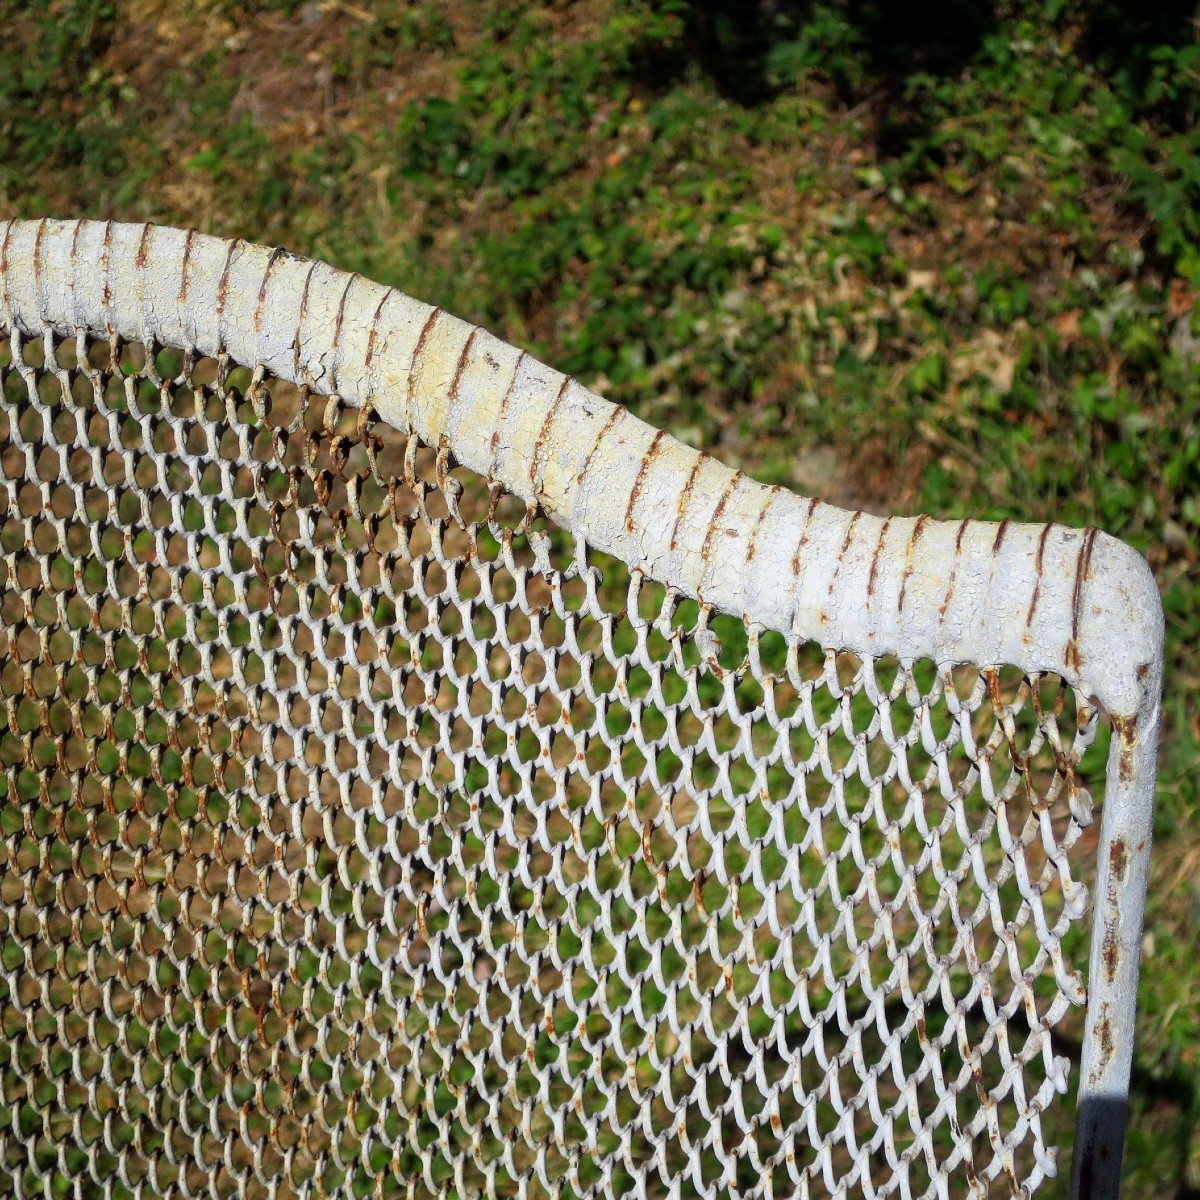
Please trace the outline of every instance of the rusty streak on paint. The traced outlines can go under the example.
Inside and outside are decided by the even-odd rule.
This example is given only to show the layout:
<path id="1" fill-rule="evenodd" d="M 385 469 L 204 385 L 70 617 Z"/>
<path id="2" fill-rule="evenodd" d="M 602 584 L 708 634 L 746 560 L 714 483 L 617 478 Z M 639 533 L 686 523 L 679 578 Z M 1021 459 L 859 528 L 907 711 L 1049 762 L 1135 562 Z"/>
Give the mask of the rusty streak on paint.
<path id="1" fill-rule="evenodd" d="M 677 506 L 675 519 L 669 541 L 669 549 L 673 552 L 678 548 L 678 534 L 681 522 L 693 492 L 694 484 L 700 470 L 708 456 L 703 450 L 698 454 L 682 490 Z"/>
<path id="2" fill-rule="evenodd" d="M 489 467 L 489 475 L 494 475 L 497 467 L 497 455 L 501 428 L 515 387 L 516 381 L 527 354 L 523 349 L 518 355 L 511 378 L 506 388 L 497 412 L 496 421 L 490 443 L 491 461 Z"/>
<path id="3" fill-rule="evenodd" d="M 317 264 L 314 260 L 310 265 L 302 287 L 300 305 L 293 340 L 293 351 L 296 377 L 300 379 L 302 374 L 300 369 L 301 337 L 302 330 L 308 309 L 311 281 Z"/>
<path id="4" fill-rule="evenodd" d="M 791 630 L 795 629 L 799 613 L 799 580 L 802 564 L 802 555 L 808 541 L 811 519 L 818 502 L 815 497 L 809 501 L 802 528 L 802 532 L 791 560 L 794 594 L 790 625 Z"/>
<path id="5" fill-rule="evenodd" d="M 836 579 L 843 563 L 844 558 L 853 538 L 854 531 L 863 514 L 860 510 L 855 510 L 850 518 L 842 544 L 839 550 L 836 563 L 831 574 L 827 591 L 827 596 L 831 596 Z"/>
<path id="6" fill-rule="evenodd" d="M 272 250 L 265 268 L 257 299 L 254 318 L 254 325 L 256 333 L 261 335 L 262 329 L 262 319 L 265 306 L 268 284 L 275 265 L 284 252 L 277 248 Z"/>
<path id="7" fill-rule="evenodd" d="M 189 268 L 195 234 L 194 228 L 189 228 L 185 235 L 184 247 L 181 264 L 180 289 L 178 295 L 178 301 L 182 306 L 186 301 L 189 285 Z"/>
<path id="8" fill-rule="evenodd" d="M 1035 558 L 1035 583 L 1026 617 L 1026 625 L 1027 629 L 1031 626 L 1040 595 L 1040 588 L 1043 571 L 1043 561 L 1045 545 L 1053 524 L 1047 523 L 1043 528 L 1039 536 Z"/>
<path id="9" fill-rule="evenodd" d="M 582 483 L 588 472 L 596 452 L 618 419 L 626 410 L 620 406 L 614 406 L 613 410 L 595 439 L 576 478 L 576 483 Z M 511 391 L 511 385 L 501 405 L 501 414 L 507 405 L 508 396 Z M 493 436 L 493 453 L 494 451 L 498 434 Z"/>
<path id="10" fill-rule="evenodd" d="M 955 542 L 955 557 L 952 566 L 945 596 L 939 608 L 939 617 L 944 618 L 953 597 L 961 558 L 962 541 L 967 527 L 970 523 L 969 519 L 965 519 L 960 523 Z"/>
<path id="11" fill-rule="evenodd" d="M 1084 535 L 1077 559 L 1072 596 L 1071 634 L 1066 653 L 1067 665 L 1077 672 L 1081 669 L 1081 657 L 1079 649 L 1079 634 L 1082 606 L 1082 595 L 1084 586 L 1087 582 L 1094 543 L 1098 532 L 1095 528 L 1088 528 Z"/>
<path id="12" fill-rule="evenodd" d="M 711 542 L 729 499 L 734 489 L 743 477 L 740 472 L 733 474 L 725 487 L 712 516 L 701 547 L 700 554 L 701 562 L 707 566 L 711 550 Z"/>
<path id="13" fill-rule="evenodd" d="M 344 323 L 346 303 L 350 290 L 354 283 L 359 277 L 356 272 L 349 277 L 340 299 L 331 347 L 334 351 L 339 348 L 341 335 Z"/>
<path id="14" fill-rule="evenodd" d="M 242 243 L 242 239 L 238 238 L 230 242 L 222 272 L 218 284 L 216 299 L 216 313 L 219 318 L 223 314 L 228 294 L 229 275 L 232 267 L 232 263 L 235 252 Z"/>
<path id="15" fill-rule="evenodd" d="M 637 501 L 641 493 L 650 464 L 659 451 L 663 440 L 666 435 L 664 430 L 657 430 L 639 466 L 627 505 L 625 516 L 625 525 L 627 533 L 633 533 L 635 527 L 633 516 Z"/>
<path id="16" fill-rule="evenodd" d="M 46 219 L 44 218 L 39 221 L 34 243 L 33 258 L 34 288 L 37 295 L 39 316 L 44 321 L 44 305 L 42 301 L 42 249 L 44 234 L 46 226 Z"/>
<path id="17" fill-rule="evenodd" d="M 104 279 L 104 285 L 102 291 L 102 304 L 104 308 L 107 322 L 108 310 L 111 304 L 112 292 L 110 275 L 112 222 L 106 221 L 102 243 L 101 266 L 101 272 Z"/>
<path id="18" fill-rule="evenodd" d="M 376 345 L 378 338 L 378 327 L 384 307 L 391 298 L 395 289 L 389 289 L 382 298 L 374 313 L 369 331 L 364 363 L 364 376 L 369 379 L 369 374 L 376 350 Z"/>
<path id="19" fill-rule="evenodd" d="M 778 485 L 774 485 L 771 489 L 768 497 L 760 512 L 750 536 L 746 557 L 747 564 L 752 563 L 756 556 L 758 538 L 767 512 L 775 501 L 778 495 L 784 490 Z"/>
<path id="20" fill-rule="evenodd" d="M 330 384 L 330 390 L 337 394 L 338 388 L 337 371 L 340 364 L 339 360 L 340 356 L 336 353 L 339 349 L 345 314 L 345 309 L 348 295 L 355 281 L 361 277 L 355 272 L 350 277 L 343 291 L 339 304 L 331 347 L 333 354 L 333 361 L 331 365 Z"/>
<path id="21" fill-rule="evenodd" d="M 867 583 L 867 595 L 869 599 L 874 595 L 879 559 L 892 518 L 888 517 L 883 524 L 872 556 L 872 560 Z"/>
<path id="22" fill-rule="evenodd" d="M 477 327 L 472 329 L 464 345 L 459 357 L 449 386 L 448 395 L 449 404 L 453 406 L 458 400 L 460 381 L 466 367 L 474 341 L 479 331 Z"/>
<path id="23" fill-rule="evenodd" d="M 914 550 L 923 533 L 924 527 L 930 518 L 923 513 L 915 521 L 906 552 L 905 562 L 898 599 L 898 611 L 902 614 L 904 609 L 908 582 L 914 566 Z"/>
<path id="24" fill-rule="evenodd" d="M 430 313 L 423 325 L 414 348 L 410 366 L 407 384 L 406 405 L 406 415 L 410 429 L 412 428 L 412 414 L 416 383 L 420 368 L 420 360 L 424 352 L 427 339 L 432 327 L 444 311 L 439 307 L 435 307 Z"/>
<path id="25" fill-rule="evenodd" d="M 566 376 L 545 416 L 536 438 L 531 459 L 529 482 L 535 493 L 540 493 L 539 477 L 544 473 L 543 454 L 545 443 L 557 411 L 569 388 L 574 381 L 572 377 Z M 475 337 L 473 331 L 471 338 Z"/>
<path id="26" fill-rule="evenodd" d="M 135 257 L 135 265 L 138 270 L 144 270 L 148 264 L 149 256 L 148 240 L 154 228 L 150 223 L 146 223 L 143 228 Z"/>

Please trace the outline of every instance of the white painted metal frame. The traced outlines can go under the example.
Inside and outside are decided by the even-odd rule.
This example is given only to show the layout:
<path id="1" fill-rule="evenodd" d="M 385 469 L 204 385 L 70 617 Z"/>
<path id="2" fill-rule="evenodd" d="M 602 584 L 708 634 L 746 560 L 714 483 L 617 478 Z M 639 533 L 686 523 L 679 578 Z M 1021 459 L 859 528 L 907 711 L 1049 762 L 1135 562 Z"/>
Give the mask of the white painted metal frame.
<path id="1" fill-rule="evenodd" d="M 0 323 L 32 336 L 83 331 L 180 346 L 264 367 L 278 377 L 360 405 L 369 401 L 382 418 L 500 483 L 597 547 L 684 593 L 766 629 L 860 653 L 942 663 L 1001 664 L 1060 675 L 1105 710 L 1114 727 L 1101 830 L 1072 1190 L 1080 1200 L 1116 1197 L 1133 1045 L 1135 997 L 1151 830 L 1162 667 L 1162 609 L 1150 568 L 1135 551 L 1104 533 L 1061 526 L 873 517 L 765 486 L 682 444 L 488 333 L 397 291 L 278 250 L 154 226 L 45 221 L 0 223 Z"/>

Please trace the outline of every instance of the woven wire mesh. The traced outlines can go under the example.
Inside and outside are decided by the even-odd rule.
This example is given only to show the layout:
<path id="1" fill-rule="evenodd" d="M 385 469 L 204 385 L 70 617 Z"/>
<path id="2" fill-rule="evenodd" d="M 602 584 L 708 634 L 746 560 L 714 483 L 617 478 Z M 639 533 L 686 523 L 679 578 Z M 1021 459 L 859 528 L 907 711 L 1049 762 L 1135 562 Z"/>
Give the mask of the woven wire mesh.
<path id="1" fill-rule="evenodd" d="M 151 346 L 49 336 L 0 348 L 0 598 L 4 856 L 0 862 L 0 1189 L 22 1196 L 837 1196 L 1028 1195 L 1056 1165 L 1041 1114 L 1068 1079 L 1050 1034 L 1085 993 L 1075 965 L 1086 896 L 1070 851 L 1092 819 L 1081 759 L 1097 733 L 1096 711 L 1056 677 L 860 658 L 750 627 L 608 560 L 447 456 L 357 410 L 238 365 Z"/>

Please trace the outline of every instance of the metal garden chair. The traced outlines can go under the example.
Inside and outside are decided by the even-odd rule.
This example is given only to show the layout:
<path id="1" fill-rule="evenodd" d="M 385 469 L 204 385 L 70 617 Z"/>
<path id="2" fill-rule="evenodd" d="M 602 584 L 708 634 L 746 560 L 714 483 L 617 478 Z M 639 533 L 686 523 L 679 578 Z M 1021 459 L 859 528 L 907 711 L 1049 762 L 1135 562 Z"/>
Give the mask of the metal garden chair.
<path id="1" fill-rule="evenodd" d="M 1150 837 L 1161 670 L 1162 607 L 1145 561 L 1097 530 L 854 514 L 751 481 L 486 333 L 397 291 L 280 251 L 147 225 L 38 221 L 0 224 L 0 589 L 3 792 L 0 815 L 0 1191 L 16 1196 L 1026 1197 L 1060 1169 L 1055 1145 L 1072 1144 L 1074 1196 L 1117 1195 Z M 1102 819 L 1095 831 L 1090 782 L 1103 785 Z"/>

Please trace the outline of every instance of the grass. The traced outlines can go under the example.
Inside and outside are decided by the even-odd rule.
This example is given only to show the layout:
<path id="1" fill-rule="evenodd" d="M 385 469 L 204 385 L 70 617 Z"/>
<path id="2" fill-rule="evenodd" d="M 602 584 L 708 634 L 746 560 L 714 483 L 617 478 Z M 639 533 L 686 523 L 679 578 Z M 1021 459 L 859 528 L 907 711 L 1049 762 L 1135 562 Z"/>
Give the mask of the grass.
<path id="1" fill-rule="evenodd" d="M 1120 5 L 1066 0 L 916 8 L 902 23 L 885 5 L 709 6 L 676 0 L 562 3 L 208 3 L 184 9 L 161 0 L 58 0 L 43 7 L 0 1 L 0 216 L 75 215 L 161 221 L 283 244 L 401 287 L 521 344 L 644 416 L 762 478 L 876 510 L 1091 522 L 1138 545 L 1156 570 L 1168 616 L 1167 706 L 1125 1194 L 1200 1195 L 1200 964 L 1200 797 L 1197 792 L 1200 481 L 1200 124 L 1200 45 L 1186 8 L 1166 3 L 1133 18 Z"/>

